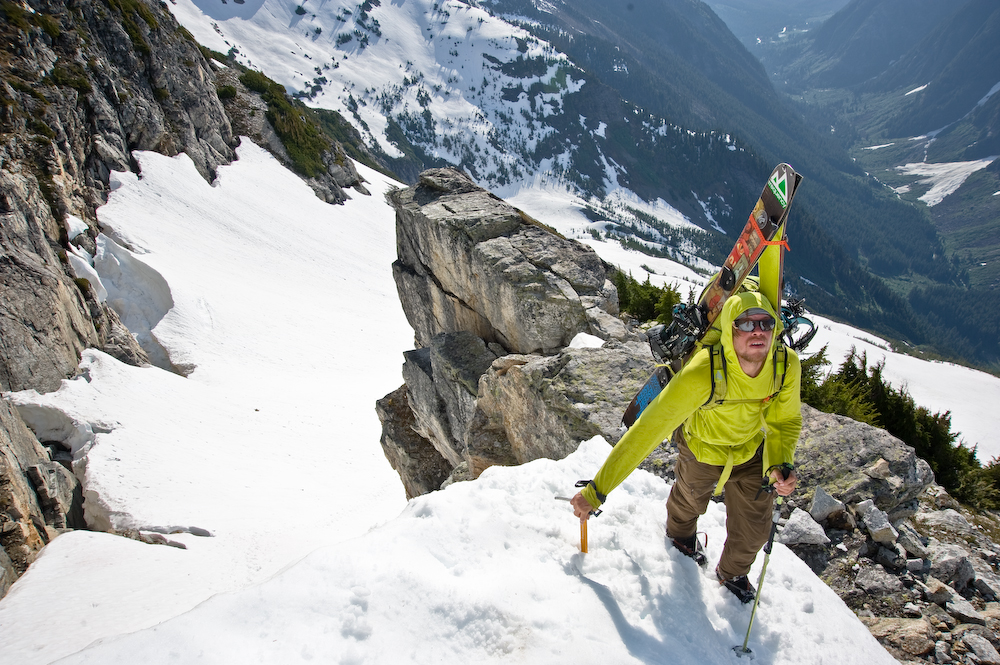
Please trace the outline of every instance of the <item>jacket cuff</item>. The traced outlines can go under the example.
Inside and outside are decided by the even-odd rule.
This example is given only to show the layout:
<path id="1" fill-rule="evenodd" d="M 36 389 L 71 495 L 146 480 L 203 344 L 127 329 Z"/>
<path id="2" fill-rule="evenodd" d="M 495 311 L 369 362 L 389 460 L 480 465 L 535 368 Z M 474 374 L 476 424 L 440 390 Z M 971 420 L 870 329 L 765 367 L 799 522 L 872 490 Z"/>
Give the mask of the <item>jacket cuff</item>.
<path id="1" fill-rule="evenodd" d="M 607 499 L 606 495 L 599 493 L 593 480 L 587 481 L 580 481 L 582 488 L 581 493 L 595 509 L 599 508 Z"/>

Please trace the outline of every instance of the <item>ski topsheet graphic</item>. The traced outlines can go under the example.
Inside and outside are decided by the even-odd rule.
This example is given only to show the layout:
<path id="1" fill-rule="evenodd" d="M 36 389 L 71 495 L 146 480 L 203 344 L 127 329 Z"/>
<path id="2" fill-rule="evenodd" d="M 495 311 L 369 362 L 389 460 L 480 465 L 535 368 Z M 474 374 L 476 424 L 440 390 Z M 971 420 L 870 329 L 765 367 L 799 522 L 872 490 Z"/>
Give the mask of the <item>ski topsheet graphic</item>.
<path id="1" fill-rule="evenodd" d="M 697 304 L 675 306 L 671 325 L 653 327 L 648 334 L 652 352 L 661 364 L 627 407 L 622 419 L 623 427 L 630 427 L 676 372 L 682 367 L 720 312 L 725 302 L 740 286 L 756 265 L 760 262 L 760 290 L 769 299 L 776 311 L 781 309 L 781 276 L 786 222 L 789 208 L 802 177 L 787 164 L 781 163 L 771 173 L 747 222 L 719 272 L 703 291 Z"/>

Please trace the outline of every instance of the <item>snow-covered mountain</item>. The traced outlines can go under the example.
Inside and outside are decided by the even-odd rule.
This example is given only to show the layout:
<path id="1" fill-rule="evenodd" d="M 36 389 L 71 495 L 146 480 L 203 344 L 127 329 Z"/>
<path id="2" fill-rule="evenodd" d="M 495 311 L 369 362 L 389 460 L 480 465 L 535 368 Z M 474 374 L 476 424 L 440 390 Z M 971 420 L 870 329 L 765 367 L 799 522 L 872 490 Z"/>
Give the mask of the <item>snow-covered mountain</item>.
<path id="1" fill-rule="evenodd" d="M 617 187 L 628 170 L 608 157 L 608 109 L 583 109 L 580 92 L 591 77 L 550 45 L 473 4 L 421 0 L 383 5 L 377 0 L 357 4 L 347 0 L 298 5 L 274 0 L 254 1 L 241 5 L 219 4 L 217 0 L 180 0 L 170 9 L 201 43 L 221 52 L 232 52 L 241 63 L 265 72 L 309 104 L 338 112 L 356 124 L 367 140 L 393 159 L 402 156 L 396 141 L 401 133 L 430 161 L 459 165 L 482 184 L 494 188 L 543 177 L 575 186 L 584 194 L 602 194 Z M 694 135 L 638 109 L 624 109 L 650 150 L 677 149 Z M 700 150 L 737 151 L 732 137 L 694 136 Z"/>
<path id="2" fill-rule="evenodd" d="M 89 518 L 101 523 L 164 532 L 187 550 L 148 546 L 101 533 L 69 532 L 52 543 L 0 603 L 0 663 L 47 663 L 75 653 L 67 662 L 105 662 L 140 649 L 147 659 L 280 662 L 324 654 L 347 662 L 491 660 L 522 652 L 544 662 L 600 652 L 617 661 L 705 662 L 739 642 L 748 614 L 706 577 L 662 546 L 664 484 L 638 471 L 620 506 L 592 526 L 594 555 L 575 554 L 577 529 L 564 504 L 551 500 L 596 465 L 604 444 L 594 442 L 566 461 L 495 472 L 474 483 L 405 505 L 402 488 L 382 456 L 374 402 L 400 383 L 401 353 L 413 343 L 390 276 L 394 250 L 393 213 L 381 195 L 393 182 L 365 169 L 373 193 L 334 207 L 320 202 L 305 185 L 260 149 L 245 142 L 234 165 L 221 168 L 215 186 L 207 185 L 185 156 L 138 155 L 143 177 L 115 175 L 116 190 L 99 215 L 109 233 L 94 264 L 109 295 L 124 312 L 143 312 L 173 363 L 190 369 L 187 379 L 156 367 L 132 368 L 94 350 L 84 354 L 82 374 L 46 396 L 24 391 L 11 397 L 40 437 L 70 444 L 84 459 Z M 831 639 L 840 662 L 867 662 L 884 656 L 848 609 L 790 553 L 778 546 L 751 648 L 779 662 L 826 662 Z M 932 409 L 955 408 L 955 424 L 966 433 L 994 428 L 987 408 L 1000 397 L 1000 380 L 964 368 L 930 364 L 886 352 L 886 375 L 911 377 L 910 390 L 935 389 Z M 590 239 L 606 258 L 636 272 L 645 264 L 658 273 L 652 279 L 696 283 L 699 277 L 685 268 Z M 570 233 L 586 220 L 562 200 L 537 195 L 524 198 L 534 216 Z M 820 341 L 841 352 L 853 344 L 880 344 L 858 331 L 823 321 Z M 706 519 L 712 551 L 720 545 L 724 514 L 716 510 Z M 982 407 L 961 413 L 949 400 Z M 166 286 L 172 307 L 158 310 Z"/>
<path id="3" fill-rule="evenodd" d="M 255 0 L 238 5 L 217 0 L 176 0 L 169 8 L 198 41 L 268 75 L 311 106 L 339 111 L 398 175 L 411 183 L 421 167 L 446 164 L 461 166 L 481 184 L 508 197 L 527 188 L 564 189 L 576 195 L 592 220 L 610 221 L 615 229 L 659 254 L 696 266 L 698 258 L 720 263 L 739 227 L 765 176 L 777 160 L 791 163 L 808 178 L 796 203 L 798 238 L 786 266 L 788 288 L 823 312 L 948 356 L 989 364 L 996 353 L 974 312 L 959 312 L 960 326 L 948 328 L 938 312 L 913 307 L 907 298 L 916 274 L 947 286 L 962 280 L 957 258 L 948 255 L 928 217 L 887 190 L 873 198 L 869 185 L 879 181 L 862 172 L 825 123 L 814 127 L 775 92 L 760 65 L 704 2 L 676 0 L 618 11 L 602 2 L 575 3 L 516 0 L 384 3 L 337 0 L 300 4 Z"/>
<path id="4" fill-rule="evenodd" d="M 401 3 L 335 1 L 297 6 L 273 0 L 235 5 L 207 1 L 180 0 L 170 9 L 201 43 L 218 51 L 232 53 L 242 64 L 262 70 L 310 105 L 336 111 L 354 123 L 374 149 L 383 152 L 391 165 L 407 172 L 400 147 L 417 151 L 423 164 L 457 164 L 483 185 L 505 193 L 532 183 L 569 189 L 595 210 L 591 215 L 644 227 L 648 237 L 666 250 L 666 235 L 684 233 L 704 239 L 697 227 L 735 229 L 745 221 L 733 210 L 747 208 L 748 196 L 741 183 L 747 174 L 762 167 L 729 136 L 688 130 L 629 104 L 546 42 L 472 4 L 423 0 Z M 650 185 L 669 177 L 676 182 L 672 207 L 683 206 L 681 215 L 659 202 Z M 647 166 L 637 170 L 634 164 L 638 152 Z M 730 173 L 728 185 L 718 174 Z"/>
<path id="5" fill-rule="evenodd" d="M 107 662 L 117 659 L 285 662 L 323 658 L 340 662 L 529 660 L 547 662 L 600 657 L 613 662 L 715 662 L 742 641 L 749 615 L 713 581 L 662 545 L 664 484 L 640 472 L 633 476 L 607 514 L 591 525 L 591 555 L 579 555 L 577 525 L 555 493 L 570 493 L 572 481 L 589 474 L 607 447 L 594 440 L 566 460 L 491 471 L 482 478 L 406 504 L 398 481 L 381 455 L 374 401 L 400 385 L 401 352 L 413 345 L 390 273 L 395 250 L 392 212 L 382 197 L 393 181 L 362 168 L 371 196 L 356 194 L 342 206 L 329 206 L 261 149 L 245 141 L 234 164 L 221 167 L 210 186 L 187 157 L 134 152 L 140 174 L 114 173 L 109 203 L 97 213 L 104 228 L 88 276 L 138 334 L 153 332 L 162 352 L 183 377 L 156 367 L 131 368 L 95 350 L 85 351 L 80 374 L 53 393 L 18 392 L 10 397 L 41 438 L 73 448 L 87 493 L 89 520 L 159 535 L 187 548 L 153 547 L 115 536 L 78 530 L 56 538 L 0 603 L 0 663 Z M 772 662 L 890 662 L 862 625 L 790 552 L 776 547 L 750 647 Z M 994 377 L 944 364 L 928 364 L 884 351 L 884 341 L 821 319 L 821 338 L 842 353 L 853 344 L 870 346 L 869 359 L 886 352 L 886 377 L 906 380 L 917 401 L 936 410 L 953 409 L 955 426 L 987 453 L 1000 384 Z M 639 276 L 652 267 L 652 280 L 700 284 L 699 274 L 665 259 L 627 252 L 618 243 L 595 239 L 582 190 L 541 172 L 498 191 L 536 218 L 596 247 L 602 256 Z M 411 84 L 392 109 L 432 115 L 435 143 L 448 115 L 424 99 L 405 63 L 362 59 L 365 50 L 330 53 L 330 73 L 361 61 L 351 81 L 359 95 L 390 73 Z M 256 34 L 270 45 L 259 57 L 287 50 L 298 70 L 320 51 L 309 50 L 308 9 L 270 12 L 278 29 Z M 401 2 L 391 8 L 421 16 L 415 33 L 405 20 L 392 32 L 416 58 L 428 47 L 414 34 L 442 36 L 445 19 L 476 8 Z M 485 171 L 504 164 L 463 102 L 476 77 L 450 83 L 473 162 Z M 623 186 L 608 199 L 635 220 L 662 219 L 666 229 L 686 226 L 685 216 L 659 200 L 648 204 Z M 352 42 L 389 30 L 371 6 L 350 8 Z M 506 41 L 508 64 L 520 55 L 563 61 L 526 37 Z M 743 153 L 729 138 L 683 132 L 695 151 L 712 144 L 720 155 Z M 574 78 L 567 75 L 565 89 L 536 91 L 536 109 L 563 107 Z M 724 513 L 714 508 L 704 521 L 713 555 L 719 551 Z M 574 124 L 602 139 L 611 133 L 583 117 Z M 252 21 L 219 15 L 214 17 L 220 32 Z M 612 164 L 597 178 L 604 186 L 622 173 Z M 335 25 L 310 32 L 317 39 L 340 29 Z M 249 12 L 249 3 L 221 7 Z M 255 21 L 270 5 L 256 5 Z"/>

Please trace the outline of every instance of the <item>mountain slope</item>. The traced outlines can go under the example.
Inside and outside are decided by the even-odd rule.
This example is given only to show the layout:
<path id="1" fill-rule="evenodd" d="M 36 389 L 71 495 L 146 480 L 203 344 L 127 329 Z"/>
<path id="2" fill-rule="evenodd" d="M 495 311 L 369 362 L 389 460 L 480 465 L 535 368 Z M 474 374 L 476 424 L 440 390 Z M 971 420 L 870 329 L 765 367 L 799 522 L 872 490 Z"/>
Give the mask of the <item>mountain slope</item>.
<path id="1" fill-rule="evenodd" d="M 784 89 L 819 107 L 826 106 L 838 116 L 848 135 L 866 141 L 939 133 L 977 113 L 974 124 L 991 136 L 999 131 L 980 110 L 1000 81 L 1000 6 L 989 0 L 966 0 L 958 5 L 940 0 L 920 0 L 916 3 L 899 0 L 855 0 L 812 33 L 799 36 L 778 47 L 764 47 L 763 54 Z M 956 160 L 957 150 L 945 156 L 938 146 L 938 160 Z M 842 94 L 821 88 L 845 89 Z"/>
<path id="2" fill-rule="evenodd" d="M 691 0 L 670 0 L 653 12 L 586 5 L 499 0 L 482 6 L 425 0 L 397 4 L 333 2 L 300 11 L 274 0 L 243 8 L 239 19 L 212 20 L 189 0 L 179 0 L 171 9 L 208 47 L 230 52 L 243 64 L 259 67 L 313 106 L 335 110 L 354 123 L 371 146 L 413 173 L 416 168 L 444 163 L 459 165 L 484 185 L 499 189 L 551 184 L 572 189 L 595 220 L 609 221 L 656 253 L 692 261 L 690 248 L 701 247 L 701 257 L 718 264 L 731 243 L 717 233 L 702 233 L 656 211 L 667 205 L 705 230 L 716 226 L 730 233 L 739 227 L 772 164 L 787 160 L 808 178 L 796 205 L 796 246 L 788 261 L 790 291 L 808 296 L 812 307 L 916 344 L 938 343 L 904 298 L 883 279 L 952 282 L 957 276 L 925 212 L 902 202 L 859 169 L 829 132 L 815 130 L 762 79 L 762 70 L 705 4 Z"/>
<path id="3" fill-rule="evenodd" d="M 794 3 L 789 3 L 782 0 L 708 0 L 707 3 L 720 18 L 725 22 L 732 33 L 751 51 L 761 43 L 787 38 L 791 34 L 815 28 L 847 4 L 848 0 L 804 0 Z"/>
<path id="4" fill-rule="evenodd" d="M 880 74 L 903 53 L 907 52 L 954 11 L 954 3 L 949 0 L 853 0 L 816 29 L 798 37 L 795 46 L 785 50 L 776 49 L 766 56 L 766 61 L 780 72 L 781 79 L 792 89 L 854 86 Z"/>
<path id="5" fill-rule="evenodd" d="M 729 34 L 722 35 L 718 19 L 700 18 L 710 11 L 701 3 L 673 1 L 662 4 L 674 10 L 659 16 L 619 10 L 614 6 L 567 5 L 558 3 L 534 3 L 523 0 L 499 0 L 493 4 L 505 16 L 552 45 L 625 97 L 657 115 L 680 114 L 685 122 L 718 121 L 768 162 L 790 161 L 808 180 L 797 199 L 793 235 L 797 246 L 788 259 L 790 289 L 807 297 L 814 308 L 874 328 L 889 336 L 926 344 L 923 327 L 906 302 L 876 276 L 894 278 L 911 273 L 946 281 L 954 279 L 952 267 L 940 259 L 945 253 L 926 214 L 903 203 L 862 174 L 830 132 L 817 132 L 766 83 L 760 84 L 755 68 L 742 68 L 746 53 Z M 658 38 L 666 28 L 648 23 L 653 19 L 669 22 L 673 31 L 703 31 L 704 42 L 693 38 L 669 40 Z M 720 76 L 713 63 L 739 51 L 733 75 Z M 574 11 L 586 6 L 589 20 L 582 20 Z M 700 52 L 693 55 L 688 44 L 699 43 Z M 630 57 L 634 49 L 642 50 L 642 56 Z M 695 109 L 711 109 L 700 117 Z"/>
<path id="6" fill-rule="evenodd" d="M 559 663 L 607 654 L 606 662 L 726 662 L 747 632 L 749 613 L 703 571 L 663 544 L 664 481 L 637 471 L 616 492 L 603 515 L 589 524 L 590 554 L 578 553 L 579 528 L 564 502 L 553 500 L 595 469 L 609 449 L 602 441 L 589 441 L 571 458 L 490 470 L 481 478 L 405 503 L 399 481 L 382 455 L 374 401 L 400 385 L 399 358 L 413 343 L 390 272 L 396 244 L 392 210 L 383 198 L 392 181 L 359 166 L 373 194 L 328 206 L 263 150 L 245 141 L 235 163 L 220 168 L 216 184 L 209 187 L 186 158 L 137 152 L 143 176 L 120 174 L 101 220 L 143 252 L 134 257 L 158 271 L 174 296 L 174 306 L 157 333 L 176 358 L 198 366 L 186 379 L 156 368 L 129 368 L 97 352 L 88 352 L 81 375 L 53 394 L 17 396 L 37 406 L 35 425 L 48 423 L 50 439 L 93 435 L 86 453 L 90 499 L 112 519 L 175 532 L 160 535 L 187 548 L 148 545 L 108 534 L 78 531 L 58 537 L 0 605 L 0 663 L 43 665 L 65 657 L 76 663 L 147 662 L 383 662 L 506 663 L 525 654 L 531 662 Z M 777 544 L 772 554 L 749 646 L 766 662 L 820 665 L 835 651 L 839 663 L 892 663 L 860 622 L 787 547 Z M 886 374 L 929 382 L 936 398 L 976 405 L 971 392 L 988 404 L 1000 380 L 964 369 L 887 353 Z M 839 354 L 856 344 L 874 358 L 883 341 L 825 320 L 820 334 Z M 702 522 L 713 558 L 724 541 L 724 506 L 714 503 Z M 955 413 L 956 427 L 992 432 L 981 408 Z M 148 296 L 145 283 L 136 282 L 123 301 L 140 307 Z M 632 270 L 647 262 L 663 274 L 667 261 L 630 253 Z M 874 562 L 835 550 L 842 561 L 874 570 Z M 210 539 L 174 525 L 193 525 L 212 532 Z M 618 244 L 601 242 L 598 249 L 622 252 Z M 934 410 L 947 410 L 948 401 L 930 403 Z"/>
<path id="7" fill-rule="evenodd" d="M 883 93 L 926 86 L 923 90 L 910 96 L 911 102 L 886 124 L 886 133 L 892 136 L 916 135 L 937 131 L 963 118 L 1000 82 L 1000 5 L 990 0 L 970 0 L 940 24 L 902 58 L 861 89 L 865 92 Z"/>

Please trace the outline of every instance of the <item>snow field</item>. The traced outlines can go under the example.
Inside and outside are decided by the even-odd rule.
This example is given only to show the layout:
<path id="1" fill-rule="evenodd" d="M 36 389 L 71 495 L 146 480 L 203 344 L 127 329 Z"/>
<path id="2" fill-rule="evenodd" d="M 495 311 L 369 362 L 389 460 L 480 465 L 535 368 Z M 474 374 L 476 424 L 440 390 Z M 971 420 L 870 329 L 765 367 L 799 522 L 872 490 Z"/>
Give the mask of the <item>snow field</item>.
<path id="1" fill-rule="evenodd" d="M 215 9 L 212 0 L 180 0 L 169 9 L 203 45 L 222 52 L 237 48 L 239 62 L 268 74 L 293 93 L 310 90 L 321 79 L 327 80 L 307 103 L 337 111 L 367 133 L 389 155 L 402 155 L 386 137 L 388 127 L 387 108 L 393 116 L 405 112 L 422 123 L 426 112 L 442 127 L 454 143 L 427 148 L 432 155 L 456 162 L 476 154 L 477 169 L 494 175 L 498 167 L 518 161 L 507 152 L 533 151 L 542 130 L 517 126 L 510 137 L 501 138 L 506 149 L 497 150 L 493 113 L 501 112 L 516 118 L 532 109 L 526 94 L 513 101 L 500 98 L 505 81 L 511 80 L 483 55 L 505 62 L 520 54 L 527 59 L 545 55 L 547 46 L 477 7 L 454 1 L 413 0 L 372 6 L 364 19 L 359 2 L 332 1 L 303 5 L 306 14 L 296 13 L 297 4 L 269 0 L 239 12 L 240 18 L 213 22 L 210 18 L 229 18 L 228 12 Z M 583 85 L 568 79 L 562 92 L 540 94 L 536 100 L 542 106 Z M 549 83 L 555 75 L 558 64 L 551 64 L 538 81 Z M 514 37 L 526 38 L 526 51 L 520 52 Z M 565 56 L 550 52 L 553 59 L 565 63 Z M 369 46 L 362 46 L 360 34 L 369 38 Z"/>
<path id="2" fill-rule="evenodd" d="M 110 202 L 99 211 L 103 226 L 124 246 L 95 262 L 110 286 L 137 274 L 146 276 L 110 297 L 127 311 L 151 312 L 149 337 L 187 372 L 187 378 L 157 367 L 131 368 L 95 350 L 84 352 L 80 375 L 46 396 L 29 391 L 12 395 L 27 419 L 49 439 L 64 441 L 77 452 L 76 473 L 85 479 L 88 517 L 98 525 L 126 528 L 193 526 L 212 532 L 210 539 L 185 533 L 167 536 L 189 549 L 142 546 L 117 538 L 73 533 L 58 539 L 63 550 L 101 548 L 108 560 L 121 560 L 120 574 L 107 576 L 67 557 L 42 556 L 18 585 L 33 591 L 10 594 L 0 605 L 0 663 L 47 663 L 103 636 L 144 629 L 190 608 L 214 594 L 256 584 L 320 546 L 353 537 L 398 513 L 406 503 L 402 486 L 381 452 L 374 401 L 401 385 L 402 351 L 412 346 L 412 333 L 401 310 L 389 267 L 395 258 L 394 214 L 382 198 L 391 181 L 363 168 L 372 196 L 356 195 L 344 206 L 329 206 L 261 149 L 245 140 L 233 165 L 220 168 L 217 183 L 207 184 L 187 158 L 138 153 L 143 178 L 118 173 Z M 56 594 L 47 584 L 62 577 L 118 604 L 68 603 L 56 619 L 32 599 Z M 129 562 L 148 559 L 146 550 L 164 550 L 147 569 Z M 52 623 L 68 627 L 51 637 Z"/>
<path id="3" fill-rule="evenodd" d="M 108 663 L 142 650 L 147 663 L 187 662 L 290 663 L 312 661 L 351 663 L 563 662 L 668 663 L 736 662 L 732 646 L 742 645 L 750 612 L 694 563 L 665 545 L 663 527 L 667 486 L 653 475 L 638 470 L 612 496 L 603 515 L 591 521 L 590 555 L 579 553 L 579 528 L 566 503 L 553 498 L 569 491 L 578 476 L 592 472 L 611 448 L 597 437 L 563 461 L 541 460 L 517 467 L 488 469 L 478 481 L 459 484 L 413 500 L 399 517 L 360 538 L 323 548 L 254 588 L 216 596 L 186 614 L 141 633 L 103 640 L 60 663 Z M 768 663 L 893 663 L 842 602 L 783 546 L 775 546 L 750 648 Z M 715 503 L 700 525 L 709 533 L 709 556 L 717 558 L 724 535 L 724 510 Z"/>

